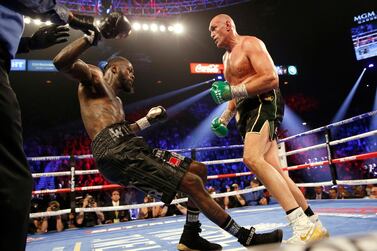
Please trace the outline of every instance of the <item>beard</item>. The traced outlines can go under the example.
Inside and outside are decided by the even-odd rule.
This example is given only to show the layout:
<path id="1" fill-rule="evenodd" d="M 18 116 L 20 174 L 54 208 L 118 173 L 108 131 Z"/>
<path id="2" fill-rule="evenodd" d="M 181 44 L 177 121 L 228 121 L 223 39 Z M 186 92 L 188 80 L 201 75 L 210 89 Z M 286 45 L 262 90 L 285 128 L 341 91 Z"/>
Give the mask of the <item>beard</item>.
<path id="1" fill-rule="evenodd" d="M 134 93 L 134 91 L 133 82 L 125 77 L 123 76 L 119 76 L 118 79 L 121 84 L 122 82 L 122 90 L 127 93 L 132 93 L 130 94 Z"/>

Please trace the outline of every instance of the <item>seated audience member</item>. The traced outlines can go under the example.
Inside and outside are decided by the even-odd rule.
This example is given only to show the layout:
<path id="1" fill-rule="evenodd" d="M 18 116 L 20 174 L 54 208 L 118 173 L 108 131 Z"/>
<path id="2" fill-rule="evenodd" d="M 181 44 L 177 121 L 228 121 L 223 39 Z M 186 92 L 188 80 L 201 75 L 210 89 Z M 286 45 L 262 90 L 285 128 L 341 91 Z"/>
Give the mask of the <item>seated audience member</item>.
<path id="1" fill-rule="evenodd" d="M 371 199 L 377 199 L 377 187 L 375 184 L 371 189 L 371 191 L 369 197 Z"/>
<path id="2" fill-rule="evenodd" d="M 366 191 L 364 186 L 360 185 L 354 185 L 356 186 L 352 186 L 352 193 L 351 197 L 354 198 L 365 198 L 366 196 Z"/>
<path id="3" fill-rule="evenodd" d="M 263 190 L 257 190 L 259 191 L 255 191 L 248 193 L 242 194 L 243 198 L 245 199 L 246 203 L 248 206 L 263 205 L 267 205 L 268 203 L 268 201 L 264 194 Z M 253 188 L 260 186 L 260 181 L 256 178 L 255 178 L 250 181 L 250 186 L 246 187 L 246 189 Z"/>
<path id="4" fill-rule="evenodd" d="M 111 223 L 115 223 L 129 221 L 131 220 L 130 214 L 129 210 L 116 210 L 114 211 L 109 211 L 105 212 L 105 222 L 106 224 Z M 120 206 L 124 204 L 120 202 L 120 197 L 121 199 L 120 193 L 118 190 L 114 190 L 111 194 L 111 201 L 108 203 L 104 205 L 107 206 Z"/>
<path id="5" fill-rule="evenodd" d="M 349 193 L 343 185 L 338 185 L 337 187 L 338 195 L 338 199 L 344 199 L 351 198 L 350 194 Z"/>
<path id="6" fill-rule="evenodd" d="M 85 212 L 81 211 L 76 217 L 76 223 L 78 227 L 90 227 L 101 224 L 104 220 L 104 215 L 101 211 L 91 212 Z M 82 203 L 82 207 L 85 208 L 94 208 L 98 207 L 96 202 L 92 196 L 88 194 L 83 200 Z"/>
<path id="7" fill-rule="evenodd" d="M 366 196 L 369 197 L 371 193 L 372 189 L 374 186 L 373 184 L 368 184 L 365 189 L 366 193 Z"/>
<path id="8" fill-rule="evenodd" d="M 334 186 L 330 188 L 329 191 L 329 199 L 338 199 L 337 188 Z"/>
<path id="9" fill-rule="evenodd" d="M 246 201 L 245 200 L 241 195 L 242 194 L 237 194 L 233 196 L 225 196 L 224 199 L 224 204 L 226 209 L 232 208 L 245 206 L 246 205 Z M 233 191 L 238 191 L 238 184 L 234 183 L 231 187 L 230 190 Z"/>
<path id="10" fill-rule="evenodd" d="M 148 207 L 140 208 L 137 219 L 144 219 L 160 217 L 163 212 L 162 213 L 163 209 L 161 206 L 156 206 L 152 207 Z M 149 195 L 146 195 L 144 198 L 144 203 L 151 203 L 155 202 L 155 199 Z"/>
<path id="11" fill-rule="evenodd" d="M 313 199 L 318 200 L 325 199 L 329 199 L 329 194 L 327 192 L 323 191 L 323 186 L 316 186 L 314 189 L 314 195 L 310 198 Z"/>
<path id="12" fill-rule="evenodd" d="M 55 231 L 60 232 L 67 228 L 66 224 L 66 220 L 62 220 L 63 216 L 62 215 L 59 215 L 55 216 L 51 216 L 43 217 L 42 222 L 40 226 L 40 232 L 44 233 L 50 231 Z M 55 201 L 51 201 L 48 205 L 47 212 L 57 211 L 60 210 L 60 206 L 59 202 Z"/>

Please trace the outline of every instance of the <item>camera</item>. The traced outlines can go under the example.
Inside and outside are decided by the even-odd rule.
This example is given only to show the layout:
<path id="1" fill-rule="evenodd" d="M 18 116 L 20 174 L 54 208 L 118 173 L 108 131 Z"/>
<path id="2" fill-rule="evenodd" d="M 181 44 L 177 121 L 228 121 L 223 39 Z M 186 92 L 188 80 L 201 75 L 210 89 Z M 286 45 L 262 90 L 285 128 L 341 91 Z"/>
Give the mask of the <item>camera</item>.
<path id="1" fill-rule="evenodd" d="M 93 207 L 95 203 L 94 198 L 90 195 L 88 195 L 87 198 L 88 203 L 88 207 Z"/>
<path id="2" fill-rule="evenodd" d="M 51 210 L 52 211 L 56 211 L 60 210 L 60 206 L 59 202 L 55 201 L 51 201 L 49 204 L 49 206 Z"/>

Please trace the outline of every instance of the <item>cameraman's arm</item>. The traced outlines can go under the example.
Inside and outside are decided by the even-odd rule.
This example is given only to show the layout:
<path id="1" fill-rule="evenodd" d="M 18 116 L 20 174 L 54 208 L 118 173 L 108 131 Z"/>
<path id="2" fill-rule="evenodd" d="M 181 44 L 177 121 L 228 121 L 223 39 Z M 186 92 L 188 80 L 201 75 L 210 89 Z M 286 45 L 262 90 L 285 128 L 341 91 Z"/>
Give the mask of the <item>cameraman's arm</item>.
<path id="1" fill-rule="evenodd" d="M 42 223 L 40 227 L 40 232 L 42 233 L 46 233 L 48 230 L 48 217 L 44 217 L 42 221 Z"/>
<path id="2" fill-rule="evenodd" d="M 63 224 L 61 215 L 57 215 L 56 218 L 56 226 L 57 232 L 63 231 L 64 229 L 64 224 Z"/>
<path id="3" fill-rule="evenodd" d="M 105 220 L 104 213 L 100 211 L 95 211 L 96 214 L 98 218 L 98 224 L 102 224 L 104 221 Z M 97 203 L 95 202 L 93 202 L 92 207 L 95 208 L 97 207 Z"/>
<path id="4" fill-rule="evenodd" d="M 77 225 L 81 225 L 83 224 L 84 216 L 84 212 L 82 211 L 80 212 L 79 213 L 76 218 L 76 223 Z M 88 198 L 86 198 L 88 197 L 84 198 L 82 208 L 86 208 L 88 205 Z"/>
<path id="5" fill-rule="evenodd" d="M 76 220 L 76 224 L 78 225 L 82 225 L 84 218 L 84 212 L 82 211 L 77 215 Z"/>
<path id="6" fill-rule="evenodd" d="M 243 195 L 237 194 L 235 195 L 237 199 L 241 205 L 242 206 L 244 206 L 246 203 L 245 199 L 241 196 Z"/>
<path id="7" fill-rule="evenodd" d="M 42 233 L 46 233 L 48 230 L 48 221 L 49 217 L 47 216 L 42 218 L 42 223 L 40 229 L 40 230 Z M 53 211 L 51 209 L 51 208 L 52 207 L 48 207 L 46 211 L 47 212 Z"/>

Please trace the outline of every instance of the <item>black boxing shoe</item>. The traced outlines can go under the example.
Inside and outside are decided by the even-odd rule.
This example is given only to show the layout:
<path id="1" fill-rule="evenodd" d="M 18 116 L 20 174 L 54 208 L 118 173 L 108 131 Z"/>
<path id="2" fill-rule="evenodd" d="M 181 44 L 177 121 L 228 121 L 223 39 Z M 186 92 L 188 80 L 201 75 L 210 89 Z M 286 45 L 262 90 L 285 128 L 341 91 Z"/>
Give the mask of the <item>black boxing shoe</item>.
<path id="1" fill-rule="evenodd" d="M 210 242 L 198 235 L 201 232 L 200 223 L 188 223 L 190 224 L 185 224 L 184 229 L 182 234 L 178 246 L 177 244 L 177 249 L 181 251 L 213 251 L 222 250 L 222 246 L 218 244 Z"/>
<path id="2" fill-rule="evenodd" d="M 255 233 L 255 228 L 251 227 L 249 230 L 243 227 L 239 230 L 238 237 L 238 242 L 239 242 L 244 246 L 253 246 L 265 244 L 276 243 L 281 243 L 283 235 L 283 231 L 280 229 L 275 230 L 271 232 L 259 234 Z"/>

